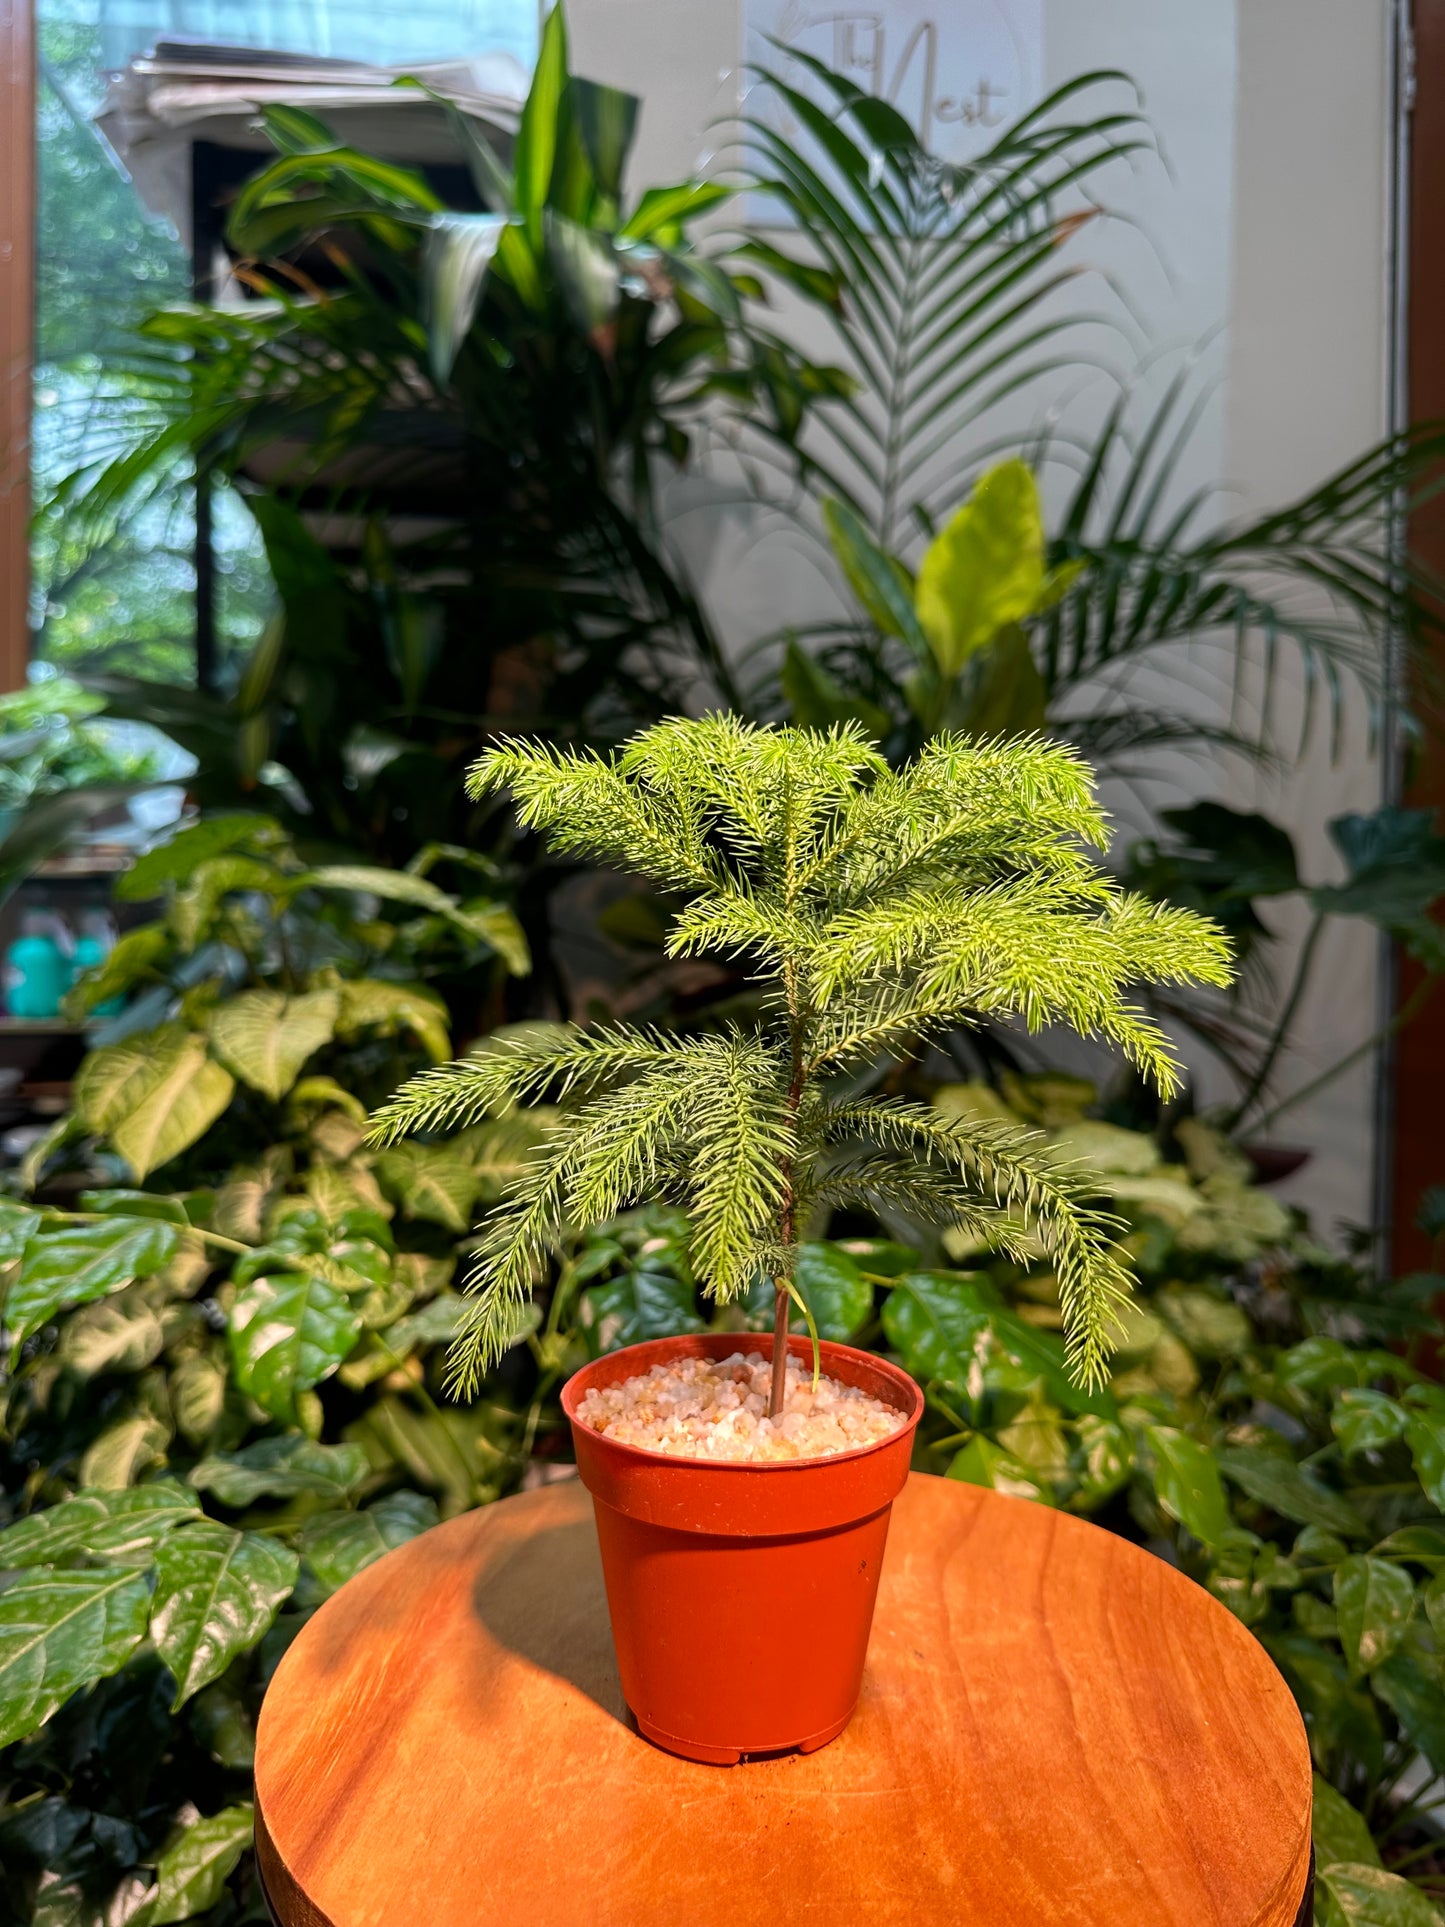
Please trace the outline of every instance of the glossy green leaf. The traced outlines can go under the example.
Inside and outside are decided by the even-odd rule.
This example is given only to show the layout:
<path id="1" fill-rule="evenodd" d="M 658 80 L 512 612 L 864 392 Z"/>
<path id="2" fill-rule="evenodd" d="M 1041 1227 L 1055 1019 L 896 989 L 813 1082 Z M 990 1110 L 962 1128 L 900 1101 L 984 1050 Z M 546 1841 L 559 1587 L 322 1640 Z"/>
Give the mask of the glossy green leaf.
<path id="1" fill-rule="evenodd" d="M 1396 1651 L 1414 1610 L 1414 1585 L 1407 1570 L 1385 1559 L 1356 1555 L 1343 1561 L 1334 1574 L 1333 1591 L 1341 1642 L 1353 1678 L 1372 1670 Z"/>
<path id="2" fill-rule="evenodd" d="M 228 1070 L 252 1088 L 278 1103 L 293 1086 L 305 1062 L 332 1039 L 342 1004 L 338 990 L 326 989 L 290 996 L 272 989 L 255 989 L 228 997 L 212 1012 L 207 1025 L 212 1052 Z"/>
<path id="3" fill-rule="evenodd" d="M 820 1338 L 841 1343 L 847 1343 L 870 1316 L 873 1305 L 873 1287 L 865 1281 L 853 1260 L 833 1243 L 807 1243 L 800 1248 L 795 1278 L 796 1286 L 812 1313 Z"/>
<path id="4" fill-rule="evenodd" d="M 1442 1916 L 1429 1898 L 1408 1880 L 1369 1863 L 1340 1863 L 1319 1869 L 1319 1882 L 1334 1911 L 1333 1922 L 1342 1927 L 1441 1927 Z"/>
<path id="5" fill-rule="evenodd" d="M 83 1571 L 39 1569 L 0 1589 L 0 1747 L 40 1727 L 75 1691 L 118 1670 L 144 1636 L 151 1597 L 144 1575 L 122 1568 Z"/>
<path id="6" fill-rule="evenodd" d="M 702 213 L 730 197 L 737 190 L 722 183 L 690 181 L 671 186 L 647 189 L 640 197 L 636 207 L 619 229 L 617 235 L 619 241 L 643 242 L 656 236 L 666 240 L 680 239 L 681 226 L 688 218 Z"/>
<path id="7" fill-rule="evenodd" d="M 1379 1855 L 1365 1818 L 1332 1784 L 1316 1773 L 1313 1778 L 1313 1806 L 1312 1835 L 1318 1866 L 1322 1868 L 1341 1862 L 1379 1865 Z"/>
<path id="8" fill-rule="evenodd" d="M 1445 1417 L 1435 1413 L 1425 1412 L 1411 1418 L 1406 1429 L 1405 1436 L 1410 1447 L 1416 1473 L 1426 1494 L 1438 1509 L 1445 1510 Z"/>
<path id="9" fill-rule="evenodd" d="M 83 1490 L 55 1505 L 21 1518 L 0 1533 L 0 1571 L 61 1564 L 85 1555 L 133 1566 L 148 1566 L 155 1545 L 164 1534 L 200 1514 L 197 1500 L 184 1487 L 169 1479 L 123 1490 Z"/>
<path id="10" fill-rule="evenodd" d="M 285 1420 L 294 1415 L 296 1395 L 319 1384 L 345 1359 L 358 1341 L 362 1328 L 358 1313 L 345 1293 L 312 1272 L 286 1271 L 257 1279 L 238 1294 L 230 1313 L 231 1352 L 238 1385 L 275 1417 Z"/>
<path id="11" fill-rule="evenodd" d="M 971 692 L 966 713 L 969 732 L 980 737 L 1019 736 L 1043 730 L 1046 721 L 1047 691 L 1026 632 L 1018 625 L 1008 625 L 980 658 L 978 679 Z"/>
<path id="12" fill-rule="evenodd" d="M 209 1520 L 187 1526 L 163 1539 L 156 1550 L 156 1589 L 150 1629 L 157 1652 L 177 1683 L 173 1709 L 223 1672 L 237 1654 L 249 1650 L 265 1633 L 294 1586 L 298 1568 L 297 1555 L 273 1539 L 254 1532 L 240 1532 Z"/>
<path id="13" fill-rule="evenodd" d="M 1220 1467 L 1228 1478 L 1255 1500 L 1288 1519 L 1349 1537 L 1365 1537 L 1368 1529 L 1352 1505 L 1312 1473 L 1281 1454 L 1244 1448 L 1227 1448 L 1218 1453 Z"/>
<path id="14" fill-rule="evenodd" d="M 209 1493 L 222 1505 L 239 1509 L 265 1498 L 289 1498 L 310 1492 L 340 1502 L 366 1479 L 369 1468 L 365 1453 L 356 1444 L 324 1445 L 293 1433 L 279 1437 L 262 1439 L 238 1451 L 208 1455 L 188 1474 L 192 1486 Z"/>
<path id="15" fill-rule="evenodd" d="M 696 1308 L 694 1287 L 671 1273 L 651 1270 L 644 1266 L 583 1292 L 579 1302 L 579 1319 L 593 1353 L 598 1355 L 652 1338 L 706 1329 Z"/>
<path id="16" fill-rule="evenodd" d="M 1079 1474 L 1076 1498 L 1079 1505 L 1096 1506 L 1126 1483 L 1133 1468 L 1134 1456 L 1131 1438 L 1127 1428 L 1116 1421 L 1086 1413 L 1076 1421 L 1075 1427 L 1083 1462 Z"/>
<path id="17" fill-rule="evenodd" d="M 983 1363 L 987 1355 L 990 1312 L 974 1275 L 912 1272 L 900 1277 L 885 1299 L 882 1316 L 885 1333 L 911 1375 L 924 1384 L 934 1382 L 969 1398 L 981 1395 Z"/>
<path id="18" fill-rule="evenodd" d="M 1338 1394 L 1331 1413 L 1331 1427 L 1347 1457 L 1380 1448 L 1403 1436 L 1410 1416 L 1397 1402 L 1383 1393 L 1365 1388 L 1345 1388 Z"/>
<path id="19" fill-rule="evenodd" d="M 981 1434 L 976 1434 L 950 1461 L 946 1474 L 948 1478 L 998 1491 L 1010 1496 L 1051 1503 L 1053 1495 L 1047 1480 L 1003 1448 Z"/>
<path id="20" fill-rule="evenodd" d="M 826 730 L 837 723 L 857 721 L 876 742 L 888 736 L 892 724 L 884 708 L 846 690 L 818 659 L 807 652 L 795 639 L 788 640 L 781 672 L 781 686 L 790 711 L 790 720 L 799 726 Z"/>
<path id="21" fill-rule="evenodd" d="M 1195 1440 L 1177 1429 L 1157 1425 L 1146 1428 L 1146 1437 L 1154 1459 L 1154 1486 L 1161 1505 L 1204 1545 L 1217 1549 L 1234 1529 L 1215 1457 Z"/>
<path id="22" fill-rule="evenodd" d="M 82 1377 L 93 1377 L 103 1373 L 135 1373 L 154 1361 L 164 1348 L 165 1332 L 159 1315 L 140 1293 L 129 1290 L 117 1296 L 78 1310 L 64 1321 L 57 1353 L 68 1370 Z"/>
<path id="23" fill-rule="evenodd" d="M 1373 1549 L 1376 1556 L 1417 1563 L 1432 1571 L 1445 1566 L 1445 1525 L 1422 1524 L 1403 1527 L 1390 1534 Z"/>
<path id="24" fill-rule="evenodd" d="M 5 1318 L 17 1341 L 38 1330 L 63 1309 L 93 1301 L 153 1274 L 170 1261 L 179 1247 L 181 1234 L 172 1223 L 152 1218 L 115 1218 L 92 1224 L 70 1224 L 54 1230 L 42 1229 L 31 1234 L 5 1302 Z"/>
<path id="25" fill-rule="evenodd" d="M 1037 486 L 1028 464 L 1016 459 L 1000 463 L 980 479 L 971 495 L 926 550 L 919 568 L 915 597 L 917 617 L 943 675 L 954 675 L 1006 625 L 1020 623 L 1037 607 L 1044 590 L 1044 534 Z"/>
<path id="26" fill-rule="evenodd" d="M 327 1591 L 334 1591 L 387 1552 L 436 1525 L 439 1517 L 434 1501 L 414 1492 L 404 1491 L 384 1497 L 362 1511 L 334 1511 L 313 1515 L 305 1524 L 299 1540 L 300 1552 Z"/>
<path id="27" fill-rule="evenodd" d="M 147 1927 L 160 1927 L 210 1911 L 221 1899 L 228 1879 L 253 1839 L 254 1807 L 246 1802 L 194 1820 L 156 1862 L 157 1880 L 147 1919 Z"/>
<path id="28" fill-rule="evenodd" d="M 0 1265 L 7 1264 L 20 1256 L 32 1233 L 40 1227 L 42 1221 L 41 1212 L 20 1205 L 12 1200 L 0 1198 Z"/>
<path id="29" fill-rule="evenodd" d="M 1439 1687 L 1406 1652 L 1398 1651 L 1372 1672 L 1370 1683 L 1374 1692 L 1394 1710 L 1407 1736 L 1426 1757 L 1437 1773 L 1445 1773 L 1445 1696 Z"/>

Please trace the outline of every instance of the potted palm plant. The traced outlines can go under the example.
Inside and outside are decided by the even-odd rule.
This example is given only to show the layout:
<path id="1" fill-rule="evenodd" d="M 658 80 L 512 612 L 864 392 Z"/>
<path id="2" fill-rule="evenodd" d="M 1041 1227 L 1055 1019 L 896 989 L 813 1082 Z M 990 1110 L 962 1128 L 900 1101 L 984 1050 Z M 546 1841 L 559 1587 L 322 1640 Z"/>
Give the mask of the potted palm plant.
<path id="1" fill-rule="evenodd" d="M 793 1310 L 812 1323 L 794 1277 L 797 1245 L 810 1220 L 833 1204 L 893 1202 L 918 1218 L 966 1228 L 1008 1253 L 1040 1240 L 1056 1268 L 1072 1370 L 1086 1383 L 1100 1378 L 1127 1277 L 1114 1248 L 1114 1227 L 1039 1138 L 1010 1125 L 859 1092 L 860 1072 L 981 1016 L 1060 1024 L 1112 1041 L 1167 1094 L 1179 1080 L 1167 1038 L 1125 996 L 1131 982 L 1228 980 L 1226 939 L 1204 918 L 1124 893 L 1087 854 L 1107 839 L 1088 770 L 1070 749 L 1037 739 L 973 742 L 941 735 L 895 771 L 851 724 L 821 732 L 714 718 L 669 720 L 634 737 L 615 758 L 505 740 L 473 768 L 473 795 L 509 788 L 520 818 L 561 852 L 636 871 L 689 899 L 670 930 L 672 956 L 721 951 L 753 962 L 765 997 L 757 1027 L 686 1036 L 629 1028 L 538 1027 L 412 1079 L 373 1120 L 376 1140 L 467 1126 L 512 1106 L 548 1099 L 559 1107 L 533 1163 L 483 1231 L 450 1374 L 464 1396 L 525 1328 L 530 1294 L 565 1227 L 604 1221 L 640 1198 L 675 1199 L 689 1212 L 695 1273 L 719 1304 L 773 1282 L 772 1334 L 697 1333 L 628 1347 L 583 1367 L 563 1392 L 582 1477 L 593 1494 L 623 1690 L 643 1732 L 672 1751 L 705 1761 L 825 1743 L 845 1727 L 857 1699 L 892 1501 L 904 1481 L 923 1398 L 910 1378 L 883 1358 L 789 1332 Z M 808 1664 L 794 1661 L 783 1627 L 807 1631 Z"/>

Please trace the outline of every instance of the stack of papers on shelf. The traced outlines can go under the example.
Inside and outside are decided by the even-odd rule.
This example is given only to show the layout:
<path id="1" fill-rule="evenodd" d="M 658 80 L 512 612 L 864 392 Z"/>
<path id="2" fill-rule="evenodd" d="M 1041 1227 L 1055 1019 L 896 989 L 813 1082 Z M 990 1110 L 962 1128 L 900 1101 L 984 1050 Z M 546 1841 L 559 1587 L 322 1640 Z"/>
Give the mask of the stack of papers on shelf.
<path id="1" fill-rule="evenodd" d="M 258 124 L 259 109 L 272 103 L 301 107 L 322 117 L 344 142 L 402 161 L 422 163 L 459 158 L 444 110 L 423 88 L 444 97 L 506 143 L 515 132 L 530 78 L 512 54 L 500 51 L 406 67 L 387 67 L 333 58 L 180 39 L 164 39 L 109 78 L 106 99 L 96 118 L 100 132 L 133 179 L 145 205 L 171 222 L 188 245 L 190 218 L 190 147 L 199 140 L 266 153 L 270 146 Z M 406 76 L 423 83 L 421 88 L 395 85 Z"/>

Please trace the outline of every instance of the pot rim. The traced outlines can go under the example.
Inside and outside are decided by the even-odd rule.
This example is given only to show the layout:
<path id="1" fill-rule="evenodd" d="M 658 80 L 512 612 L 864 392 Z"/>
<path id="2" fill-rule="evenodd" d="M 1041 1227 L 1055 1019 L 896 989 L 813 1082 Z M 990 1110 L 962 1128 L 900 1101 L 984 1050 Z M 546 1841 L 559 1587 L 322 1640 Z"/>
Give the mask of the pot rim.
<path id="1" fill-rule="evenodd" d="M 878 1371 L 905 1393 L 909 1403 L 901 1408 L 904 1423 L 888 1436 L 848 1451 L 789 1460 L 720 1460 L 663 1452 L 618 1440 L 585 1424 L 575 1414 L 578 1381 L 602 1365 L 631 1353 L 671 1344 L 688 1345 L 704 1338 L 756 1341 L 770 1358 L 775 1337 L 772 1332 L 736 1334 L 701 1332 L 640 1341 L 589 1361 L 570 1376 L 559 1395 L 563 1410 L 574 1432 L 583 1432 L 602 1449 L 646 1464 L 721 1473 L 773 1474 L 800 1473 L 848 1465 L 893 1446 L 915 1430 L 926 1407 L 922 1387 L 903 1367 L 882 1355 L 834 1341 L 819 1340 L 820 1361 L 826 1372 L 828 1354 L 864 1361 L 870 1370 Z M 811 1356 L 812 1344 L 807 1335 L 789 1334 L 788 1349 L 800 1346 L 804 1356 Z M 753 1349 L 752 1343 L 735 1349 Z"/>

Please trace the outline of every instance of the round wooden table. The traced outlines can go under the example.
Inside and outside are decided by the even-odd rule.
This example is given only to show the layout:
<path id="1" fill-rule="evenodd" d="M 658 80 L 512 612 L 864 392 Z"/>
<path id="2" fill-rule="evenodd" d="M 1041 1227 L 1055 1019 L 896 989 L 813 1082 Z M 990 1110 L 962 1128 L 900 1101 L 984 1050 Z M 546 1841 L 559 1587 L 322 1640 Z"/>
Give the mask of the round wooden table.
<path id="1" fill-rule="evenodd" d="M 267 1694 L 258 1734 L 256 1830 L 261 1871 L 281 1927 L 790 1927 L 861 1920 L 874 1927 L 1285 1927 L 1309 1921 L 1311 1768 L 1303 1726 L 1287 1688 L 1256 1641 L 1218 1602 L 1156 1557 L 1083 1521 L 970 1486 L 914 1474 L 895 1507 L 862 1697 L 851 1727 L 822 1751 L 708 1768 L 658 1752 L 630 1726 L 615 1668 L 589 1498 L 577 1484 L 555 1485 L 454 1519 L 386 1556 L 325 1603 L 289 1649 Z M 778 1628 L 808 1665 L 808 1627 Z"/>

